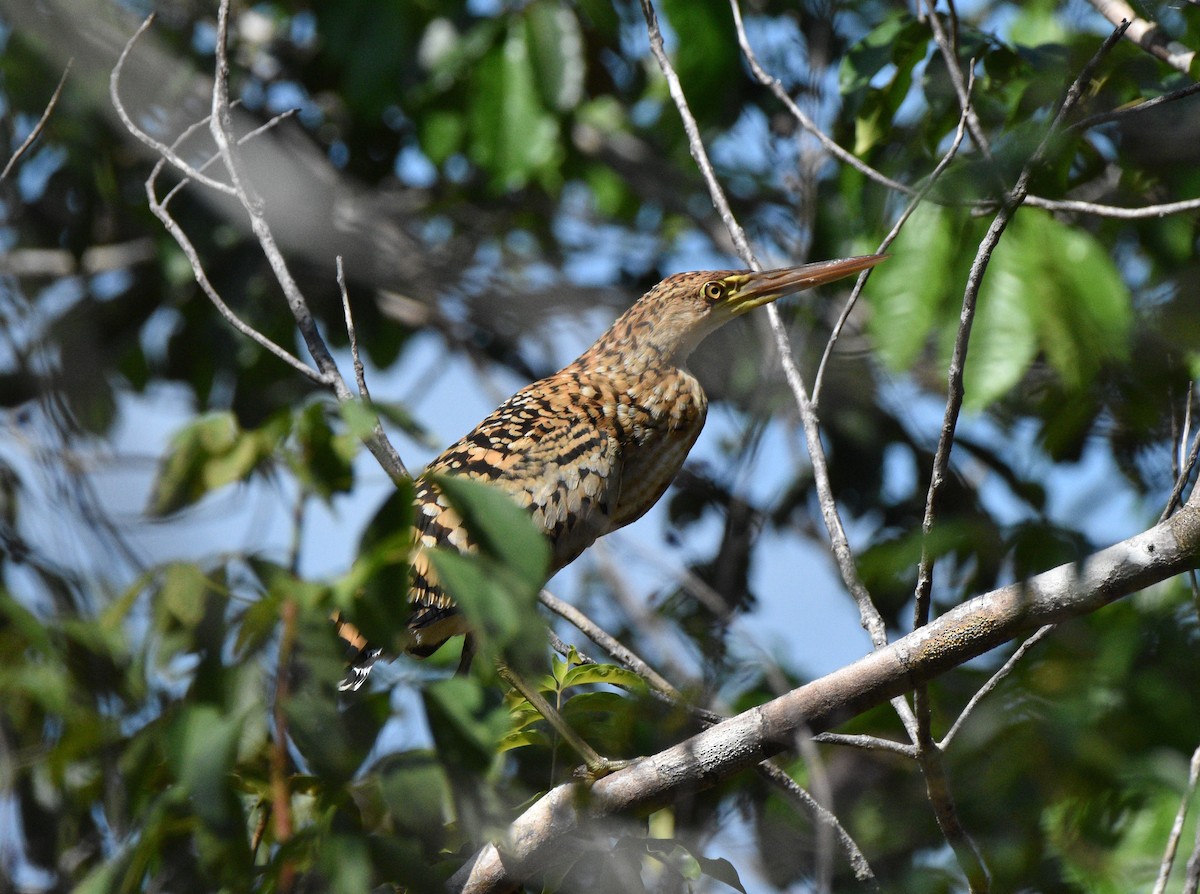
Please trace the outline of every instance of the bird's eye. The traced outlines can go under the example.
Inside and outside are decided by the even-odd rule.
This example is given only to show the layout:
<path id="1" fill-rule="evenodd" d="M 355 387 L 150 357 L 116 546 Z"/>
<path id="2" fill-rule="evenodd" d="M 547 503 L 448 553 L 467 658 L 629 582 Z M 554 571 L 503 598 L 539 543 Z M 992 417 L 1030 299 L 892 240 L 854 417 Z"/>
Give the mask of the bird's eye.
<path id="1" fill-rule="evenodd" d="M 724 295 L 724 289 L 721 283 L 714 281 L 709 281 L 703 285 L 701 292 L 705 299 L 714 303 L 720 300 Z"/>

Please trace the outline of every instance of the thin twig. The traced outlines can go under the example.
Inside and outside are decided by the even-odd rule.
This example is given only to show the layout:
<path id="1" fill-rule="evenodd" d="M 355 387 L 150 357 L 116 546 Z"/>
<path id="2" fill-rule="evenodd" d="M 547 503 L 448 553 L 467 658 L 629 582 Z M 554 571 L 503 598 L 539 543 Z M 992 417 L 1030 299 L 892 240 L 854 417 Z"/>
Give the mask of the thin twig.
<path id="1" fill-rule="evenodd" d="M 1010 220 L 1027 195 L 1029 180 L 1066 115 L 1079 99 L 1083 86 L 1099 63 L 1120 38 L 1123 29 L 1117 29 L 1104 43 L 1070 86 L 1058 111 L 991 224 L 978 249 L 969 274 L 947 377 L 947 403 L 931 473 L 922 528 L 924 538 L 915 595 L 914 630 L 928 624 L 934 559 L 928 544 L 948 466 L 964 394 L 963 373 L 978 294 L 991 256 Z M 914 707 L 918 725 L 917 745 L 918 759 L 938 824 L 964 872 L 972 892 L 990 890 L 990 876 L 976 845 L 960 822 L 940 749 L 931 734 L 931 705 L 927 686 L 921 685 L 914 689 Z"/>
<path id="2" fill-rule="evenodd" d="M 784 324 L 776 306 L 770 303 L 766 309 L 786 379 L 796 400 L 803 426 L 824 521 L 830 538 L 831 548 L 844 582 L 859 608 L 861 621 L 877 649 L 887 643 L 886 628 L 865 587 L 858 576 L 853 557 L 833 496 L 817 419 L 798 369 L 795 364 Z M 650 0 L 641 0 L 652 52 L 666 80 L 689 141 L 689 147 L 708 188 L 712 201 L 744 262 L 753 270 L 760 270 L 761 266 L 750 248 L 744 232 L 734 216 L 709 159 L 677 75 L 666 54 L 655 11 Z M 902 696 L 892 701 L 906 727 L 916 730 L 911 711 Z"/>
<path id="3" fill-rule="evenodd" d="M 947 34 L 932 2 L 926 0 L 928 11 L 928 20 L 935 42 L 941 54 L 960 105 L 960 109 L 967 119 L 967 128 L 981 154 L 989 161 L 992 157 L 990 146 L 981 124 L 972 107 L 970 93 L 958 61 L 956 48 L 957 40 L 956 34 L 952 37 Z"/>
<path id="4" fill-rule="evenodd" d="M 1137 220 L 1163 217 L 1200 210 L 1200 198 L 1189 199 L 1168 203 L 1128 208 L 1076 200 L 1054 200 L 1028 195 L 1024 204 L 1052 211 L 1081 213 L 1116 219 Z"/>
<path id="5" fill-rule="evenodd" d="M 651 0 L 639 0 L 646 21 L 651 50 L 667 82 L 669 92 L 680 116 L 688 141 L 690 151 L 708 187 L 712 202 L 728 232 L 740 257 L 753 270 L 762 270 L 750 246 L 744 231 L 737 221 L 719 184 L 713 167 L 701 140 L 697 123 L 691 112 L 678 77 L 666 53 L 656 13 Z"/>
<path id="6" fill-rule="evenodd" d="M 289 109 L 276 115 L 265 123 L 245 134 L 237 140 L 237 146 L 242 146 L 271 129 L 283 121 L 293 117 L 297 110 Z M 182 142 L 201 129 L 209 126 L 210 114 L 188 126 L 172 144 L 174 148 L 178 147 Z M 165 207 L 185 187 L 192 182 L 190 177 L 185 175 L 162 197 L 161 204 Z M 196 170 L 203 171 L 220 160 L 220 154 L 213 154 L 204 162 L 198 166 Z M 238 106 L 240 101 L 236 101 L 230 105 Z"/>
<path id="7" fill-rule="evenodd" d="M 767 87 L 788 110 L 802 127 L 819 141 L 831 155 L 873 180 L 890 189 L 909 195 L 914 195 L 914 189 L 891 178 L 867 164 L 825 134 L 797 104 L 784 88 L 779 80 L 765 71 L 751 46 L 745 29 L 739 0 L 730 0 L 731 7 L 739 44 L 752 72 L 762 85 Z"/>
<path id="8" fill-rule="evenodd" d="M 1159 60 L 1185 74 L 1192 74 L 1191 69 L 1196 57 L 1195 51 L 1170 38 L 1157 23 L 1138 16 L 1132 6 L 1122 0 L 1090 0 L 1092 6 L 1115 26 L 1124 26 L 1122 32 L 1125 37 Z"/>
<path id="9" fill-rule="evenodd" d="M 1195 795 L 1200 777 L 1200 747 L 1196 747 L 1190 760 L 1188 782 L 1180 802 L 1167 842 L 1157 878 L 1151 894 L 1165 894 L 1166 888 L 1176 857 L 1189 807 Z"/>
<path id="10" fill-rule="evenodd" d="M 315 383 L 324 386 L 330 384 L 322 374 L 264 335 L 240 318 L 223 300 L 207 276 L 197 251 L 184 231 L 166 208 L 158 200 L 156 194 L 156 181 L 165 163 L 161 158 L 153 169 L 145 184 L 149 208 L 180 247 L 192 267 L 194 277 L 209 300 L 227 322 L 235 329 Z"/>
<path id="11" fill-rule="evenodd" d="M 161 221 L 163 226 L 179 246 L 192 267 L 192 274 L 208 299 L 230 326 L 307 378 L 320 385 L 329 385 L 324 376 L 286 349 L 273 342 L 234 312 L 233 308 L 226 304 L 210 281 L 198 252 L 184 230 L 166 208 L 159 202 L 155 192 L 155 182 L 162 171 L 164 161 L 160 158 L 146 180 L 146 194 L 150 207 L 150 212 Z"/>
<path id="12" fill-rule="evenodd" d="M 1041 161 L 1051 140 L 1066 115 L 1079 99 L 1083 86 L 1099 63 L 1121 37 L 1124 29 L 1119 27 L 1106 40 L 1070 86 L 1058 111 L 1035 151 L 1023 168 L 1014 187 L 993 220 L 978 249 L 969 274 L 948 373 L 947 402 L 931 475 L 922 530 L 927 539 L 932 527 L 938 500 L 948 469 L 949 458 L 964 394 L 963 372 L 978 293 L 991 256 L 1011 218 L 1026 197 L 1032 171 Z M 922 551 L 915 597 L 914 627 L 927 623 L 933 559 L 926 546 Z"/>
<path id="13" fill-rule="evenodd" d="M 343 257 L 339 254 L 336 258 L 336 280 L 339 287 L 343 307 L 345 327 L 348 335 L 356 381 L 360 397 L 364 401 L 370 401 L 370 395 L 365 379 L 365 370 L 360 355 L 344 271 Z"/>
<path id="14" fill-rule="evenodd" d="M 329 384 L 322 374 L 264 335 L 240 318 L 223 300 L 206 275 L 198 253 L 186 234 L 167 209 L 166 204 L 184 184 L 193 180 L 207 184 L 211 180 L 188 164 L 176 165 L 184 174 L 184 179 L 171 190 L 161 202 L 157 196 L 157 180 L 168 161 L 177 157 L 176 148 L 199 129 L 203 122 L 188 126 L 170 147 L 151 140 L 151 144 L 158 152 L 161 145 L 160 158 L 153 168 L 145 183 L 149 208 L 180 247 L 189 261 L 194 277 L 202 290 L 225 320 L 235 329 L 312 381 L 323 386 Z M 120 118 L 136 136 L 137 131 L 121 100 L 119 88 L 123 64 L 136 41 L 154 20 L 152 14 L 128 41 L 110 78 L 110 95 Z M 211 158 L 204 167 L 213 162 Z"/>
<path id="15" fill-rule="evenodd" d="M 635 653 L 602 628 L 576 607 L 558 598 L 543 588 L 538 597 L 540 602 L 548 609 L 571 623 L 612 657 L 647 681 L 652 688 L 673 699 L 683 702 L 683 696 L 675 687 Z"/>
<path id="16" fill-rule="evenodd" d="M 1196 823 L 1195 845 L 1186 866 L 1184 885 L 1180 894 L 1198 894 L 1200 890 L 1200 823 Z"/>
<path id="17" fill-rule="evenodd" d="M 876 250 L 878 254 L 886 253 L 912 214 L 924 199 L 956 155 L 965 136 L 967 116 L 965 110 L 960 116 L 952 144 L 925 182 L 914 194 L 892 228 Z M 819 401 L 826 368 L 835 346 L 872 270 L 868 269 L 860 274 L 831 332 L 814 378 L 812 402 L 815 411 L 819 410 Z M 971 70 L 967 88 L 969 97 L 974 85 L 974 74 Z"/>
<path id="18" fill-rule="evenodd" d="M 229 68 L 227 55 L 229 0 L 222 0 L 218 9 L 215 68 L 209 129 L 231 182 L 234 194 L 249 217 L 251 227 L 284 293 L 301 333 L 318 368 L 341 401 L 353 397 L 338 371 L 334 360 L 318 331 L 308 306 L 276 244 L 262 213 L 261 200 L 251 192 L 251 187 L 241 174 L 240 165 L 232 149 L 230 134 L 232 125 L 228 97 Z"/>
<path id="19" fill-rule="evenodd" d="M 125 63 L 135 44 L 155 20 L 155 14 L 151 13 L 143 22 L 125 45 L 110 76 L 109 86 L 111 100 L 120 119 L 130 134 L 149 147 L 162 158 L 169 162 L 181 172 L 196 181 L 226 195 L 238 197 L 234 187 L 211 178 L 201 172 L 182 158 L 169 146 L 155 139 L 140 129 L 129 115 L 119 94 L 118 86 Z"/>
<path id="20" fill-rule="evenodd" d="M 1192 408 L 1193 386 L 1189 383 L 1185 413 L 1184 427 L 1179 440 L 1178 449 L 1180 456 L 1180 468 L 1172 492 L 1162 513 L 1159 520 L 1163 522 L 1180 503 L 1183 491 L 1196 465 L 1197 460 L 1200 455 L 1200 430 L 1198 430 L 1185 457 L 1181 456 L 1190 433 Z"/>
<path id="21" fill-rule="evenodd" d="M 872 891 L 881 891 L 878 881 L 862 851 L 834 814 L 817 801 L 787 773 L 770 761 L 765 761 L 756 766 L 756 772 L 784 793 L 788 799 L 812 813 L 820 826 L 831 830 L 848 858 L 856 879 Z"/>
<path id="22" fill-rule="evenodd" d="M 1021 644 L 1011 657 L 989 679 L 972 697 L 956 719 L 950 729 L 937 745 L 943 751 L 947 750 L 955 737 L 970 715 L 983 698 L 995 689 L 1003 679 L 1008 676 L 1028 651 L 1038 642 L 1054 630 L 1057 625 L 1046 625 L 1038 630 Z"/>
<path id="23" fill-rule="evenodd" d="M 372 403 L 365 376 L 365 369 L 361 359 L 344 270 L 342 256 L 338 255 L 336 259 L 336 277 L 343 305 L 344 321 L 348 336 L 356 382 L 360 398 L 366 408 L 370 411 L 372 420 L 372 430 L 370 436 L 364 439 L 368 447 L 374 446 L 373 451 L 378 450 L 386 460 L 385 471 L 394 470 L 406 477 L 409 474 L 401 458 L 385 432 L 379 415 Z"/>
<path id="24" fill-rule="evenodd" d="M 1200 92 L 1200 82 L 1168 92 L 1160 96 L 1135 102 L 1116 109 L 1088 116 L 1076 121 L 1070 126 L 1071 130 L 1083 131 L 1099 125 L 1139 114 L 1165 104 L 1185 98 Z"/>
<path id="25" fill-rule="evenodd" d="M 69 59 L 58 83 L 40 117 L 30 132 L 14 152 L 0 174 L 0 183 L 6 179 L 22 156 L 28 151 L 43 131 L 58 102 L 72 67 L 74 59 Z"/>
<path id="26" fill-rule="evenodd" d="M 916 747 L 911 744 L 899 742 L 875 736 L 854 734 L 822 733 L 814 737 L 814 741 L 823 744 L 840 745 L 870 751 L 884 751 L 915 759 L 916 755 Z"/>
<path id="27" fill-rule="evenodd" d="M 230 139 L 232 125 L 228 97 L 228 34 L 229 0 L 221 0 L 218 10 L 216 53 L 210 130 L 238 199 L 250 220 L 251 228 L 284 294 L 300 332 L 318 368 L 339 401 L 344 402 L 354 399 L 317 327 L 306 300 L 295 281 L 266 221 L 260 199 L 252 194 L 248 183 L 242 175 Z M 398 484 L 411 478 L 394 447 L 383 433 L 381 426 L 377 425 L 373 433 L 361 440 L 393 481 Z"/>

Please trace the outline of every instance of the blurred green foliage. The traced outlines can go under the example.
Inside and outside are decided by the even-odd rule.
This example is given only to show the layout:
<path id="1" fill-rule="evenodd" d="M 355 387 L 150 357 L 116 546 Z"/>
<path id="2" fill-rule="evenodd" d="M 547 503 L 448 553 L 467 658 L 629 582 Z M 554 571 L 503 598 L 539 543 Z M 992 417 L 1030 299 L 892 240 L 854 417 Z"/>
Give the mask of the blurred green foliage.
<path id="1" fill-rule="evenodd" d="M 402 645 L 412 490 L 399 487 L 367 526 L 351 569 L 320 580 L 298 575 L 298 559 L 245 551 L 142 569 L 135 579 L 43 548 L 31 521 L 43 497 L 18 446 L 53 430 L 52 462 L 72 484 L 74 448 L 102 442 L 121 427 L 123 398 L 169 388 L 196 411 L 160 458 L 148 510 L 169 531 L 215 493 L 273 485 L 302 507 L 359 491 L 358 440 L 378 410 L 392 426 L 421 437 L 420 422 L 401 404 L 334 404 L 308 381 L 233 331 L 201 296 L 186 259 L 147 212 L 143 185 L 150 163 L 113 122 L 101 85 L 113 58 L 88 68 L 89 15 L 132 33 L 124 6 L 5 3 L 0 1 L 0 135 L 11 154 L 42 111 L 72 46 L 81 57 L 44 134 L 1 189 L 0 396 L 10 440 L 0 451 L 0 886 L 33 891 L 435 890 L 540 791 L 568 777 L 575 759 L 520 697 L 503 697 L 483 660 L 471 677 L 414 680 L 420 700 L 392 700 L 385 689 L 339 694 L 346 656 L 327 619 L 342 610 L 377 644 Z M 731 266 L 664 82 L 649 55 L 638 4 L 624 1 L 270 3 L 235 9 L 233 92 L 256 121 L 296 106 L 286 153 L 315 165 L 290 191 L 334 183 L 307 211 L 314 229 L 281 239 L 323 330 L 337 346 L 346 340 L 331 258 L 345 252 L 362 354 L 379 369 L 402 363 L 423 327 L 482 367 L 544 372 L 531 338 L 553 316 L 593 307 L 568 296 L 598 281 L 631 295 L 700 254 L 714 267 Z M 938 558 L 940 604 L 1087 554 L 1093 548 L 1087 499 L 1054 506 L 1055 480 L 1091 448 L 1108 453 L 1145 507 L 1162 504 L 1188 382 L 1200 370 L 1195 214 L 1133 220 L 1023 207 L 988 265 L 965 372 L 966 404 L 981 425 L 960 437 L 930 548 Z M 1077 892 L 1148 889 L 1199 738 L 1196 606 L 1172 584 L 1057 630 L 976 711 L 946 755 L 959 809 L 1001 889 Z M 1075 6 L 979 3 L 957 21 L 957 63 L 975 62 L 974 106 L 989 153 L 967 141 L 872 278 L 855 349 L 834 356 L 821 401 L 833 488 L 853 530 L 860 573 L 895 631 L 907 624 L 933 442 L 911 406 L 940 404 L 964 283 L 992 206 L 1026 161 L 1069 84 L 1108 29 Z M 721 332 L 694 363 L 714 399 L 744 414 L 746 437 L 726 444 L 720 467 L 691 467 L 669 499 L 669 517 L 710 600 L 668 584 L 648 609 L 686 639 L 705 680 L 688 696 L 748 707 L 801 680 L 802 656 L 787 655 L 768 672 L 729 641 L 733 620 L 754 609 L 762 534 L 820 542 L 810 467 L 785 461 L 751 500 L 740 477 L 787 397 L 762 378 L 757 351 Z M 747 74 L 724 0 L 668 0 L 658 8 L 691 107 L 756 248 L 780 262 L 873 250 L 906 200 L 847 166 L 818 163 L 786 108 Z M 925 21 L 888 3 L 771 3 L 746 4 L 748 34 L 764 66 L 836 140 L 886 175 L 916 188 L 947 152 L 961 114 L 948 69 Z M 546 562 L 541 543 L 494 494 L 446 480 L 446 492 L 485 546 L 479 556 L 434 559 L 488 646 L 526 669 L 590 742 L 612 756 L 646 755 L 688 736 L 696 722 L 618 667 L 547 658 L 534 597 Z M 573 840 L 544 879 L 547 889 L 605 891 L 710 889 L 781 890 L 811 879 L 817 837 L 810 818 L 750 776 L 727 781 L 600 841 Z M 1083 199 L 1131 207 L 1200 195 L 1195 98 L 1094 127 L 1067 127 L 1052 143 L 1030 189 L 1047 200 Z M 961 890 L 914 767 L 894 757 L 832 748 L 823 753 L 837 811 L 889 891 Z M 172 206 L 228 305 L 278 344 L 295 345 L 294 324 L 251 237 L 189 187 Z M 151 33 L 172 66 L 155 74 L 154 122 L 177 134 L 194 97 L 169 93 L 210 70 L 213 11 L 208 3 L 165 3 Z M 1100 66 L 1071 122 L 1185 85 L 1189 80 L 1124 42 Z M 934 687 L 936 726 L 944 731 L 1003 655 L 951 673 Z M 752 830 L 758 866 L 711 857 L 712 837 L 736 815 Z M 829 327 L 809 309 L 788 308 L 807 372 Z M 844 731 L 900 736 L 896 718 L 882 707 L 849 721 Z M 1175 40 L 1200 45 L 1200 22 L 1163 10 Z M 654 654 L 653 625 L 618 619 L 630 644 Z M 837 860 L 836 889 L 853 890 L 848 868 Z M 106 268 L 94 248 L 121 249 Z"/>

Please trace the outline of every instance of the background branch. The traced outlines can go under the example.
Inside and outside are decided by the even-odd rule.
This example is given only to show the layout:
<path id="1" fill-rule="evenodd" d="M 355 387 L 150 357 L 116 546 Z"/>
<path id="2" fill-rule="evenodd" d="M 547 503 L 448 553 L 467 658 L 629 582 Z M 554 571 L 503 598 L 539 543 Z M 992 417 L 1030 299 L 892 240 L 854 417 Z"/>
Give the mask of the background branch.
<path id="1" fill-rule="evenodd" d="M 541 861 L 561 836 L 578 827 L 586 819 L 657 807 L 682 793 L 708 787 L 790 745 L 792 736 L 801 725 L 817 733 L 982 654 L 1025 631 L 1091 613 L 1115 600 L 1196 567 L 1200 560 L 1200 507 L 1193 498 L 1172 519 L 1095 554 L 1080 563 L 1065 565 L 967 601 L 921 628 L 854 663 L 718 725 L 596 782 L 585 795 L 574 783 L 557 787 L 537 802 L 510 826 L 504 842 L 480 850 L 451 880 L 450 890 L 471 893 L 505 891 L 533 877 Z"/>

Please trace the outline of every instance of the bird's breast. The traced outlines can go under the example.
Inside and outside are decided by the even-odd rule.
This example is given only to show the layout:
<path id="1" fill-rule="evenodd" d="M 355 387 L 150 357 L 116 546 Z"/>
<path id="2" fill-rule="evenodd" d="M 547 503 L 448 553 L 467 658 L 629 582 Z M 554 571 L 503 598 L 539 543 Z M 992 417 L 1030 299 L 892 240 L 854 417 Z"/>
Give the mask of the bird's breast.
<path id="1" fill-rule="evenodd" d="M 631 387 L 616 392 L 611 407 L 605 406 L 606 415 L 611 414 L 621 439 L 621 483 L 617 510 L 614 514 L 612 529 L 618 528 L 639 518 L 656 502 L 675 477 L 704 425 L 708 401 L 697 380 L 686 370 L 676 369 L 665 375 L 643 378 Z"/>

